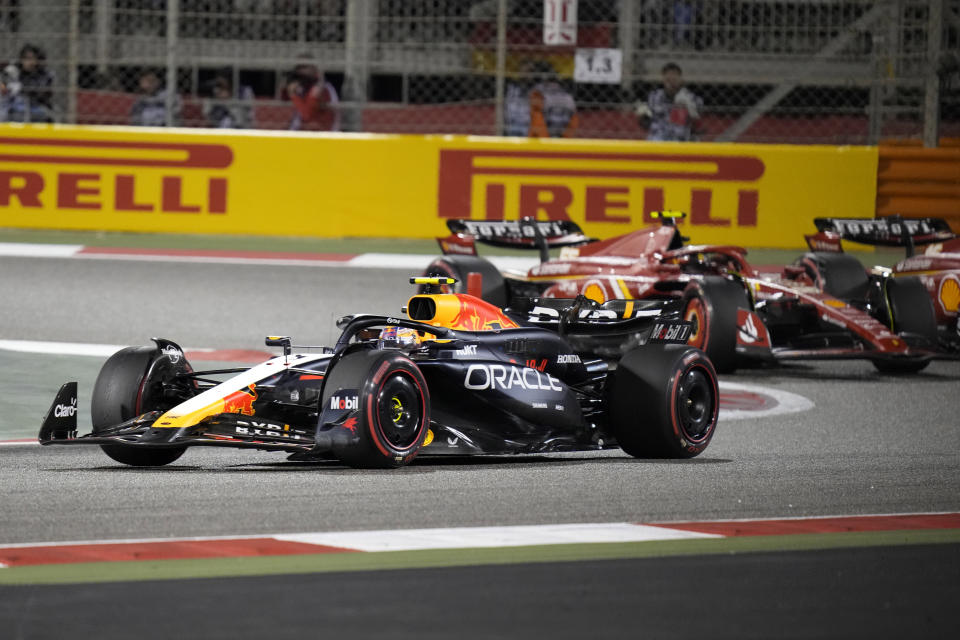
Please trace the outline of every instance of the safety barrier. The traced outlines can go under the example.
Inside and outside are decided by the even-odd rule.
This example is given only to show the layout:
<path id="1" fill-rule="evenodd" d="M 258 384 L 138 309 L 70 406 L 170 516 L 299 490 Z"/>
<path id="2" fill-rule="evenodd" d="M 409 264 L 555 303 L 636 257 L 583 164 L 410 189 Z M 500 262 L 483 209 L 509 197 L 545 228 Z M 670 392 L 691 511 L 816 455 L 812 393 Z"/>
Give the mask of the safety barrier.
<path id="1" fill-rule="evenodd" d="M 935 216 L 947 219 L 955 232 L 960 232 L 960 139 L 943 139 L 939 148 L 924 148 L 903 144 L 884 144 L 879 147 L 876 212 L 878 216 L 899 214 L 908 217 L 920 217 Z"/>
<path id="2" fill-rule="evenodd" d="M 0 125 L 0 227 L 335 237 L 355 236 L 428 238 L 446 234 L 446 218 L 513 219 L 524 216 L 574 220 L 591 236 L 608 237 L 642 226 L 657 209 L 679 209 L 689 213 L 681 228 L 697 243 L 799 248 L 817 216 L 873 216 L 876 196 L 877 149 L 869 147 L 850 147 L 502 138 L 489 137 L 346 134 L 42 125 Z"/>

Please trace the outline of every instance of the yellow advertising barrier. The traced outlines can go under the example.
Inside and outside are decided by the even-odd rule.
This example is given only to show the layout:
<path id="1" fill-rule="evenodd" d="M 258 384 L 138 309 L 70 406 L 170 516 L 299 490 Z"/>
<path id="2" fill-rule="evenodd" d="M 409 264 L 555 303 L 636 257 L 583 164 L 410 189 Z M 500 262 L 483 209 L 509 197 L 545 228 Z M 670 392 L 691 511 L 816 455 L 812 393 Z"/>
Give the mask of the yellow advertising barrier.
<path id="1" fill-rule="evenodd" d="M 591 236 L 606 237 L 635 229 L 649 219 L 649 211 L 678 208 L 690 215 L 681 225 L 694 242 L 776 247 L 800 247 L 816 216 L 873 216 L 876 194 L 877 148 L 578 140 L 533 140 L 452 136 L 412 136 L 203 130 L 11 125 L 0 125 L 0 227 L 187 233 L 250 234 L 330 237 L 433 237 L 446 234 L 446 218 L 509 219 L 530 215 L 545 219 L 572 219 Z"/>

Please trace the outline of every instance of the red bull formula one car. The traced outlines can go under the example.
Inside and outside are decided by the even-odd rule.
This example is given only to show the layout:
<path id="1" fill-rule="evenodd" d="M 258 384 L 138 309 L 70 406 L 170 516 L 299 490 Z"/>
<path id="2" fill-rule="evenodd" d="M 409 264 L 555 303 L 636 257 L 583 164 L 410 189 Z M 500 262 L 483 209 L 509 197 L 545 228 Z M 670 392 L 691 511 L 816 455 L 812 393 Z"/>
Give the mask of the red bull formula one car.
<path id="1" fill-rule="evenodd" d="M 867 272 L 857 261 L 844 254 L 812 252 L 777 273 L 762 273 L 746 261 L 746 249 L 736 246 L 690 245 L 675 224 L 681 213 L 660 212 L 661 223 L 602 241 L 590 240 L 571 222 L 449 220 L 450 236 L 439 240 L 444 254 L 426 267 L 425 274 L 449 276 L 465 283 L 471 273 L 481 274 L 483 297 L 522 314 L 522 301 L 534 297 L 571 297 L 579 294 L 603 304 L 609 298 L 635 301 L 680 300 L 683 318 L 693 326 L 690 344 L 705 350 L 718 371 L 731 371 L 750 361 L 859 358 L 870 360 L 882 372 L 907 373 L 922 370 L 931 359 L 953 357 L 938 336 L 935 314 L 923 283 L 915 277 L 893 277 L 886 271 Z M 475 254 L 477 241 L 499 246 L 539 249 L 542 261 L 525 272 L 499 272 L 489 261 Z M 562 247 L 559 258 L 550 259 L 549 248 Z"/>
<path id="2" fill-rule="evenodd" d="M 718 416 L 718 391 L 715 370 L 703 352 L 686 344 L 691 326 L 681 320 L 676 304 L 644 304 L 644 314 L 630 313 L 620 301 L 598 306 L 584 299 L 529 301 L 523 327 L 495 306 L 467 294 L 429 293 L 410 297 L 403 317 L 356 315 L 340 319 L 341 337 L 332 348 L 294 347 L 287 337 L 268 338 L 266 344 L 282 348 L 283 354 L 251 368 L 195 372 L 176 343 L 156 338 L 153 346 L 123 348 L 108 359 L 100 371 L 92 395 L 92 433 L 77 438 L 77 382 L 62 386 L 41 427 L 38 440 L 45 445 L 98 445 L 114 460 L 133 466 L 167 465 L 193 446 L 235 447 L 288 452 L 297 460 L 332 458 L 357 467 L 398 467 L 409 463 L 419 452 L 455 455 L 551 452 L 619 448 L 636 457 L 690 458 L 701 453 L 713 438 Z M 417 279 L 424 287 L 455 286 L 449 279 Z"/>

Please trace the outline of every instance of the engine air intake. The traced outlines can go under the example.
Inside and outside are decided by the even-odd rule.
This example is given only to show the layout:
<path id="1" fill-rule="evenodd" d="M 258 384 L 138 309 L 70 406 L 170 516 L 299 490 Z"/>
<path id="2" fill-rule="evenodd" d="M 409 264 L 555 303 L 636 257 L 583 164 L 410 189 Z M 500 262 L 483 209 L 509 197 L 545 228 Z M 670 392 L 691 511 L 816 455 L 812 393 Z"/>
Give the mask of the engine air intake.
<path id="1" fill-rule="evenodd" d="M 428 321 L 433 320 L 436 315 L 437 309 L 435 301 L 431 297 L 423 296 L 414 296 L 409 300 L 407 313 L 410 319 L 418 321 Z"/>

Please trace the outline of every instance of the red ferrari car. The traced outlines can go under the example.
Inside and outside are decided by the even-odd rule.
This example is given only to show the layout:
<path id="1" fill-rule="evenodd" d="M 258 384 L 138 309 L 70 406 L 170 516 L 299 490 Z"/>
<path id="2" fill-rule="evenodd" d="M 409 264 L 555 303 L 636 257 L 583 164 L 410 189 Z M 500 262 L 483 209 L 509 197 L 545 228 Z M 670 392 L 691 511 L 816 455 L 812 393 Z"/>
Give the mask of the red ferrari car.
<path id="1" fill-rule="evenodd" d="M 472 273 L 482 277 L 481 296 L 521 317 L 537 298 L 584 296 L 600 303 L 615 299 L 625 301 L 624 313 L 643 313 L 643 300 L 683 299 L 684 318 L 694 325 L 689 343 L 706 351 L 718 370 L 729 372 L 750 361 L 860 358 L 870 360 L 881 372 L 908 373 L 922 370 L 933 358 L 955 358 L 937 333 L 937 318 L 923 282 L 918 277 L 893 277 L 889 270 L 866 271 L 856 259 L 843 253 L 813 251 L 776 273 L 763 273 L 748 263 L 744 247 L 688 244 L 675 223 L 684 213 L 660 212 L 661 223 L 601 241 L 590 240 L 571 222 L 449 220 L 450 236 L 438 240 L 444 253 L 426 268 L 426 275 L 449 276 L 467 284 Z M 498 271 L 490 261 L 476 255 L 476 241 L 496 245 L 540 250 L 541 262 L 525 272 Z M 559 258 L 550 258 L 549 248 L 562 247 Z"/>
<path id="2" fill-rule="evenodd" d="M 806 236 L 809 247 L 814 251 L 842 253 L 842 239 L 878 246 L 903 246 L 908 256 L 891 268 L 894 277 L 917 277 L 926 289 L 933 302 L 937 323 L 948 336 L 958 336 L 958 306 L 960 302 L 960 237 L 954 234 L 945 220 L 939 218 L 905 219 L 897 216 L 878 219 L 855 219 L 819 218 L 814 221 L 819 233 Z M 918 255 L 913 254 L 917 245 L 926 245 L 924 252 Z"/>

